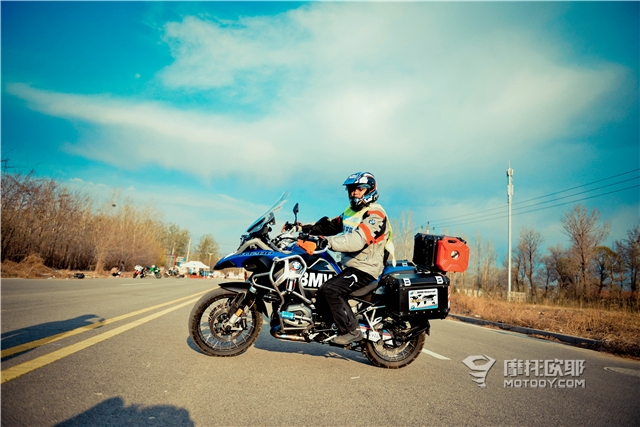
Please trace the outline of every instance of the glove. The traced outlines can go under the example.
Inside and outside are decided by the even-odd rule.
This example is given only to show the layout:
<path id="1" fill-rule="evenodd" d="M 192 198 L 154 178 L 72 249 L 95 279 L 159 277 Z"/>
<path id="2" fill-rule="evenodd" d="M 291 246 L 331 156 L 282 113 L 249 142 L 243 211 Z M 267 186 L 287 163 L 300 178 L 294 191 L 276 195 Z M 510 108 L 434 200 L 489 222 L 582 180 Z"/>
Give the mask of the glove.
<path id="1" fill-rule="evenodd" d="M 323 236 L 317 236 L 316 239 L 316 243 L 319 250 L 322 250 L 328 247 L 329 245 L 328 239 Z"/>
<path id="2" fill-rule="evenodd" d="M 282 232 L 284 232 L 292 230 L 297 231 L 301 231 L 302 229 L 302 224 L 298 222 L 294 223 L 290 223 L 286 222 L 283 226 L 282 228 Z"/>

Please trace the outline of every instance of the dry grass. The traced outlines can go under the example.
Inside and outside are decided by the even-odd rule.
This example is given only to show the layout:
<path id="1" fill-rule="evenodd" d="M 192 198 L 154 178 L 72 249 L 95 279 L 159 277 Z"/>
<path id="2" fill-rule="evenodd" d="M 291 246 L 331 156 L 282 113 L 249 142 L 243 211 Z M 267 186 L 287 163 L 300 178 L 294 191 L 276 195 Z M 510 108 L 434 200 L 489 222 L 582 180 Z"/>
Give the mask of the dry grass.
<path id="1" fill-rule="evenodd" d="M 72 278 L 74 274 L 81 272 L 74 270 L 57 270 L 45 266 L 41 257 L 33 254 L 25 258 L 19 264 L 12 261 L 6 261 L 2 262 L 0 276 L 3 278 L 22 278 L 37 279 L 60 278 Z M 87 277 L 107 277 L 108 271 L 101 274 L 96 274 L 93 272 L 82 272 Z"/>
<path id="2" fill-rule="evenodd" d="M 520 303 L 510 303 L 500 299 L 486 298 L 477 298 L 458 293 L 453 293 L 451 299 L 451 313 L 472 317 L 479 317 L 486 320 L 570 335 L 602 341 L 600 350 L 619 355 L 640 358 L 640 313 L 628 310 L 604 310 L 596 308 L 576 308 L 560 306 Z"/>
<path id="3" fill-rule="evenodd" d="M 6 261 L 2 263 L 2 277 L 34 278 L 46 278 L 56 276 L 56 271 L 43 265 L 43 261 L 39 255 L 30 255 L 18 263 L 10 261 Z"/>

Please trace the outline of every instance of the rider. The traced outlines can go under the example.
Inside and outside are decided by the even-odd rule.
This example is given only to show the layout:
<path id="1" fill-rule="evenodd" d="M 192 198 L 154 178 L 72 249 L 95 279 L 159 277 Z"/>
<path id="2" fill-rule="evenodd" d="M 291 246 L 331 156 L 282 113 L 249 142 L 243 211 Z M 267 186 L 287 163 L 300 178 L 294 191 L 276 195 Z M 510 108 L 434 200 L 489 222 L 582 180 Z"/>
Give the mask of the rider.
<path id="1" fill-rule="evenodd" d="M 375 177 L 370 172 L 358 172 L 349 176 L 343 184 L 348 192 L 350 204 L 342 214 L 332 219 L 324 217 L 314 224 L 300 226 L 302 232 L 317 236 L 325 242 L 331 250 L 342 253 L 341 263 L 344 268 L 342 272 L 324 283 L 319 289 L 316 296 L 316 306 L 321 317 L 329 323 L 332 318 L 341 334 L 333 340 L 335 344 L 344 345 L 362 340 L 363 336 L 353 312 L 348 302 L 348 294 L 372 282 L 381 274 L 388 254 L 393 256 L 393 246 L 391 242 L 391 226 L 382 205 L 377 204 L 378 194 Z"/>

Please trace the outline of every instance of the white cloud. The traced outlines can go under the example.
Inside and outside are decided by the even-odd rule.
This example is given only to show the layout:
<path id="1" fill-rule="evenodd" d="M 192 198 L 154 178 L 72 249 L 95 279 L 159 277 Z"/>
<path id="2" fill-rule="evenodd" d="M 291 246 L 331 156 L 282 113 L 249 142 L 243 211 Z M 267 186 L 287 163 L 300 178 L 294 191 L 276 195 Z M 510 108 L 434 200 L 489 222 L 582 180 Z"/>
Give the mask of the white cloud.
<path id="1" fill-rule="evenodd" d="M 240 18 L 237 22 L 210 21 L 192 17 L 165 25 L 166 39 L 176 60 L 157 75 L 166 90 L 202 91 L 253 106 L 260 102 L 262 114 L 248 118 L 161 103 L 99 95 L 73 95 L 46 91 L 19 84 L 8 85 L 7 91 L 28 101 L 34 110 L 92 124 L 94 129 L 66 148 L 77 154 L 123 167 L 122 159 L 144 154 L 146 160 L 206 178 L 236 174 L 267 176 L 275 183 L 301 174 L 353 169 L 354 159 L 372 170 L 394 162 L 404 165 L 392 178 L 402 182 L 430 158 L 456 159 L 457 163 L 494 163 L 508 148 L 511 158 L 543 148 L 549 141 L 586 132 L 579 118 L 589 111 L 591 131 L 620 111 L 596 114 L 592 111 L 629 81 L 624 68 L 604 62 L 583 66 L 560 62 L 558 52 L 542 34 L 533 34 L 495 20 L 491 31 L 469 27 L 469 13 L 462 7 L 431 7 L 427 4 L 380 4 L 316 3 L 276 16 Z M 433 165 L 433 174 L 446 172 L 448 164 Z M 216 108 L 223 109 L 224 99 Z"/>

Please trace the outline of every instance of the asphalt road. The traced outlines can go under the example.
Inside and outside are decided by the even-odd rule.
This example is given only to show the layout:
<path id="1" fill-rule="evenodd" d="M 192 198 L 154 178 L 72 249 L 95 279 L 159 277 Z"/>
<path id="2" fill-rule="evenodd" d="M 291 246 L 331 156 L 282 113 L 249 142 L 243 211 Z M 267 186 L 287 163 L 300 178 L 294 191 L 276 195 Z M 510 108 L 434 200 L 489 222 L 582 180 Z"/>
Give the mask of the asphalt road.
<path id="1" fill-rule="evenodd" d="M 43 280 L 4 279 L 1 283 L 2 359 L 1 426 L 342 426 L 503 425 L 640 426 L 640 363 L 588 350 L 449 320 L 432 322 L 432 332 L 420 357 L 412 364 L 396 371 L 373 367 L 361 354 L 321 345 L 277 341 L 269 335 L 266 324 L 254 347 L 243 355 L 231 358 L 213 358 L 198 352 L 188 336 L 187 317 L 199 294 L 217 285 L 215 281 L 187 279 L 115 279 Z M 493 359 L 482 389 L 473 379 L 473 370 L 462 362 L 472 356 L 476 368 Z"/>

